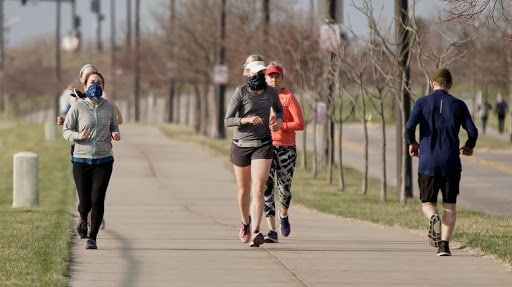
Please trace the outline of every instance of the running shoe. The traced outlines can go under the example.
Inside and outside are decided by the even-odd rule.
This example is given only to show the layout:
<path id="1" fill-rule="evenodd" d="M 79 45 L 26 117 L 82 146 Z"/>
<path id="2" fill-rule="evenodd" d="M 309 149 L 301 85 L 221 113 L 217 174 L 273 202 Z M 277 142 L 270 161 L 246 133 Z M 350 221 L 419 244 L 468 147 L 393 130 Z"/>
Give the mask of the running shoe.
<path id="1" fill-rule="evenodd" d="M 449 242 L 447 241 L 440 241 L 437 253 L 437 256 L 451 256 L 451 253 L 449 247 Z"/>
<path id="2" fill-rule="evenodd" d="M 88 233 L 87 222 L 83 220 L 80 220 L 76 228 L 78 236 L 79 235 L 81 239 L 86 238 L 87 238 Z"/>
<path id="3" fill-rule="evenodd" d="M 264 238 L 264 242 L 267 243 L 277 243 L 279 242 L 278 237 L 278 235 L 276 231 L 270 230 L 266 236 Z"/>
<path id="4" fill-rule="evenodd" d="M 265 240 L 263 234 L 258 231 L 255 231 L 252 236 L 251 241 L 249 246 L 252 247 L 258 247 L 265 242 Z"/>
<path id="5" fill-rule="evenodd" d="M 248 243 L 250 239 L 250 224 L 243 224 L 243 222 L 239 233 L 240 240 L 244 243 Z"/>
<path id="6" fill-rule="evenodd" d="M 438 214 L 437 213 L 432 215 L 429 221 L 428 236 L 428 240 L 429 244 L 433 247 L 439 247 L 439 245 L 441 241 L 441 220 Z"/>
<path id="7" fill-rule="evenodd" d="M 96 241 L 94 239 L 90 238 L 89 240 L 88 238 L 86 245 L 86 249 L 97 249 Z"/>
<path id="8" fill-rule="evenodd" d="M 282 216 L 279 214 L 280 220 L 280 232 L 282 236 L 286 237 L 290 234 L 291 230 L 291 226 L 289 222 L 289 218 L 288 216 L 284 217 L 280 217 Z"/>

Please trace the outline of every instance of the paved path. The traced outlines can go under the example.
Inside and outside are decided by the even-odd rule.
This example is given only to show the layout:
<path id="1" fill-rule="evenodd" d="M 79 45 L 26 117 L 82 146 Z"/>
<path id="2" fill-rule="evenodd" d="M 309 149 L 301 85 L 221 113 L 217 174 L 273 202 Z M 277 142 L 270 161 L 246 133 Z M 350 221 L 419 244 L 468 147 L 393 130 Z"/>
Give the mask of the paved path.
<path id="1" fill-rule="evenodd" d="M 295 286 L 337 286 L 512 286 L 512 274 L 504 265 L 462 249 L 453 249 L 453 257 L 437 257 L 433 248 L 427 246 L 424 235 L 397 228 L 389 228 L 319 213 L 295 205 L 291 210 L 292 235 L 277 244 L 265 244 L 258 248 L 251 248 L 238 240 L 239 220 L 234 179 L 229 166 L 223 159 L 214 156 L 197 145 L 174 141 L 166 138 L 156 128 L 127 124 L 122 127 L 123 141 L 114 144 L 116 161 L 107 199 L 105 216 L 107 223 L 106 229 L 100 232 L 98 239 L 98 250 L 85 250 L 85 241 L 77 238 L 73 240 L 70 287 L 107 286 L 125 287 L 148 286 L 202 286 L 238 286 L 278 287 Z"/>

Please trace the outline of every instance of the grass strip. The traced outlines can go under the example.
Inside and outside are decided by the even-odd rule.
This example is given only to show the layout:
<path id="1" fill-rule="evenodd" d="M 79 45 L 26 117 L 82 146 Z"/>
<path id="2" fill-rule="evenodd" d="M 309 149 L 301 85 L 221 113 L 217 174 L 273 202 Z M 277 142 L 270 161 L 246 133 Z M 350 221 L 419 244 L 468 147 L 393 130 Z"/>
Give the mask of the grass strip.
<path id="1" fill-rule="evenodd" d="M 54 140 L 45 140 L 45 127 L 41 124 L 27 123 L 17 123 L 11 128 L 0 130 L 0 179 L 0 231 L 0 285 L 8 287 L 15 286 L 49 286 L 54 287 L 67 286 L 67 276 L 70 259 L 70 245 L 72 234 L 70 209 L 73 205 L 74 186 L 71 176 L 71 165 L 69 161 L 69 144 L 59 136 Z M 29 207 L 13 208 L 13 157 L 17 152 L 28 151 L 38 154 L 39 207 Z"/>

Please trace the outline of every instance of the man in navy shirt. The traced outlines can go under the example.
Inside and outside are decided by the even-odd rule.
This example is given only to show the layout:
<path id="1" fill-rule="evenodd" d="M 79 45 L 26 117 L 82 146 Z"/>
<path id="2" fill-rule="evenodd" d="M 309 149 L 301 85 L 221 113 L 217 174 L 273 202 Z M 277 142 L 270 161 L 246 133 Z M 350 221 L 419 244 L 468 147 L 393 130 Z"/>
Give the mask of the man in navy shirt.
<path id="1" fill-rule="evenodd" d="M 449 241 L 454 229 L 456 218 L 456 200 L 459 193 L 459 186 L 462 168 L 460 157 L 460 153 L 467 156 L 471 156 L 478 136 L 478 132 L 467 107 L 463 101 L 452 96 L 448 92 L 452 86 L 452 77 L 450 71 L 446 69 L 438 69 L 434 73 L 430 82 L 433 92 L 417 100 L 406 124 L 406 138 L 409 145 L 409 155 L 419 157 L 418 174 L 418 181 L 423 214 L 429 219 L 429 243 L 434 247 L 438 247 L 437 256 L 450 256 Z M 443 202 L 443 217 L 438 216 L 437 201 L 439 191 L 441 191 Z M 467 139 L 464 145 L 460 148 L 459 133 L 461 126 L 467 133 Z M 415 130 L 419 123 L 419 144 L 416 140 Z"/>

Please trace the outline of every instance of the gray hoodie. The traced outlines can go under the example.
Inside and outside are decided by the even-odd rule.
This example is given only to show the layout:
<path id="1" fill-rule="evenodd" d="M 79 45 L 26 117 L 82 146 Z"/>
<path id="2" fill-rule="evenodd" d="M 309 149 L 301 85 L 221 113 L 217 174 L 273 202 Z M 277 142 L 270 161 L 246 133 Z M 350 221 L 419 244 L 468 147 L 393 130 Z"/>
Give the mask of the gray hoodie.
<path id="1" fill-rule="evenodd" d="M 104 99 L 99 99 L 95 106 L 89 99 L 83 99 L 76 102 L 67 113 L 63 126 L 63 137 L 67 140 L 75 144 L 73 155 L 76 158 L 99 159 L 112 156 L 112 132 L 119 132 L 119 128 L 117 123 L 115 109 L 111 103 Z M 79 139 L 79 133 L 85 130 L 93 132 L 89 138 L 82 140 Z"/>

